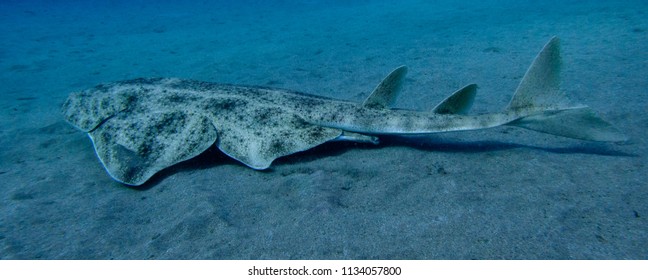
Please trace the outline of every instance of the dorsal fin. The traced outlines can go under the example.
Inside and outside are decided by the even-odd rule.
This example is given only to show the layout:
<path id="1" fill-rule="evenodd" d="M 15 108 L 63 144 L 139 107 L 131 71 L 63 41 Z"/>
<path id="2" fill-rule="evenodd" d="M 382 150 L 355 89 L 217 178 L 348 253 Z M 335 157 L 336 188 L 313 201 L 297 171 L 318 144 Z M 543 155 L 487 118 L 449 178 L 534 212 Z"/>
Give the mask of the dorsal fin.
<path id="1" fill-rule="evenodd" d="M 364 101 L 363 106 L 371 108 L 380 109 L 385 109 L 392 105 L 396 98 L 398 94 L 407 72 L 407 66 L 400 66 L 394 70 L 382 80 L 382 81 L 374 90 L 368 98 Z"/>
<path id="2" fill-rule="evenodd" d="M 449 96 L 437 105 L 433 110 L 434 113 L 439 114 L 466 114 L 471 108 L 476 94 L 477 86 L 476 84 L 470 84 L 455 92 Z"/>

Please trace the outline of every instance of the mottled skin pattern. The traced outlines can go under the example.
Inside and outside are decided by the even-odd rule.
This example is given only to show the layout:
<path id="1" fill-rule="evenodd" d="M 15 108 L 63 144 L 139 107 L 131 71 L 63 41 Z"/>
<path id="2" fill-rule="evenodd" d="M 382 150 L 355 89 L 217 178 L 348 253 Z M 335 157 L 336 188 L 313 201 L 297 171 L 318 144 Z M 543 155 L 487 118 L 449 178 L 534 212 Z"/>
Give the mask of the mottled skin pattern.
<path id="1" fill-rule="evenodd" d="M 387 77 L 363 104 L 321 97 L 280 89 L 231 85 L 170 78 L 137 79 L 100 85 L 84 91 L 72 93 L 63 106 L 63 113 L 66 120 L 88 134 L 92 140 L 98 156 L 109 173 L 116 180 L 129 185 L 140 185 L 157 172 L 176 163 L 196 156 L 214 144 L 226 154 L 254 169 L 267 169 L 276 158 L 311 148 L 335 139 L 370 142 L 376 142 L 375 135 L 388 134 L 419 134 L 488 128 L 508 124 L 563 136 L 590 140 L 613 141 L 622 139 L 610 125 L 599 119 L 586 106 L 571 106 L 558 87 L 559 60 L 557 39 L 553 38 L 545 47 L 525 76 L 511 104 L 503 112 L 478 115 L 464 115 L 472 103 L 476 86 L 471 85 L 455 93 L 430 112 L 393 110 L 388 107 L 394 100 L 406 71 L 404 67 L 398 68 Z M 570 119 L 577 125 L 576 129 L 565 123 L 564 119 Z"/>

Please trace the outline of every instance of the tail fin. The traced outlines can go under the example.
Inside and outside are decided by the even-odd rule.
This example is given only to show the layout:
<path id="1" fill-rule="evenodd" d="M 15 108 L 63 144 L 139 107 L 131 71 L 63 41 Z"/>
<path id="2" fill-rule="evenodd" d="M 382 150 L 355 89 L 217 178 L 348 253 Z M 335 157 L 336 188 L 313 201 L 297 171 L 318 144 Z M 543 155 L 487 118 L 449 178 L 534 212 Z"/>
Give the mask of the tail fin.
<path id="1" fill-rule="evenodd" d="M 559 42 L 558 37 L 553 37 L 537 56 L 523 78 L 506 110 L 510 112 L 515 112 L 524 116 L 506 125 L 516 126 L 545 133 L 577 139 L 596 141 L 624 141 L 628 138 L 610 124 L 599 117 L 588 106 L 575 104 L 571 102 L 560 88 L 560 72 L 561 64 Z"/>
<path id="2" fill-rule="evenodd" d="M 616 142 L 629 140 L 625 135 L 624 135 L 611 124 L 597 116 L 595 112 L 589 107 L 581 107 L 552 111 L 546 111 L 521 118 L 506 125 L 510 125 L 520 127 L 540 132 L 566 137 L 585 140 Z"/>

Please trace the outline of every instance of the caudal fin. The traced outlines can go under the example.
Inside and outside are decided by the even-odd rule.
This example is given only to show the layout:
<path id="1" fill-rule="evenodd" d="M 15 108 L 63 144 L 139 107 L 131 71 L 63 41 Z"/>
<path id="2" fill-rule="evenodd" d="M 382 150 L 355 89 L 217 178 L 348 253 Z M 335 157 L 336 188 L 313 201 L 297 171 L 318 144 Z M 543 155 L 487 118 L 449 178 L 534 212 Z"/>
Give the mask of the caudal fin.
<path id="1" fill-rule="evenodd" d="M 598 141 L 624 141 L 628 139 L 611 124 L 598 117 L 596 113 L 587 106 L 576 104 L 569 100 L 565 94 L 560 88 L 560 73 L 561 65 L 559 41 L 558 37 L 553 37 L 537 56 L 523 78 L 506 110 L 523 116 L 513 122 L 506 124 L 555 135 L 585 140 Z"/>
<path id="2" fill-rule="evenodd" d="M 597 116 L 595 112 L 589 107 L 582 107 L 569 109 L 551 111 L 553 110 L 546 111 L 521 118 L 508 124 L 509 125 L 520 127 L 540 132 L 566 137 L 585 140 L 596 141 L 607 141 L 611 142 L 626 141 L 627 137 L 623 134 L 611 124 Z"/>

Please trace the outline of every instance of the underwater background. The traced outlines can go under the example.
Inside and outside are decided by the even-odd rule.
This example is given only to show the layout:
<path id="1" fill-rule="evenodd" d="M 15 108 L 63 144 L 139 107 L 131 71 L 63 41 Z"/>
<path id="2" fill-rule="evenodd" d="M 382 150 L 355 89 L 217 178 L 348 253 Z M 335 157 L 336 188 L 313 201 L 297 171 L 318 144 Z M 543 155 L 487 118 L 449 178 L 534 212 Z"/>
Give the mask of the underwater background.
<path id="1" fill-rule="evenodd" d="M 648 146 L 648 2 L 644 0 L 608 1 L 522 1 L 504 0 L 482 1 L 369 0 L 359 1 L 166 1 L 2 0 L 0 10 L 0 259 L 648 259 L 648 184 L 646 179 Z M 198 157 L 166 169 L 141 188 L 131 188 L 111 180 L 96 157 L 90 138 L 64 121 L 59 110 L 69 93 L 101 83 L 141 77 L 174 77 L 224 83 L 277 87 L 361 103 L 388 72 L 401 65 L 409 66 L 409 74 L 396 107 L 427 111 L 461 86 L 472 83 L 480 85 L 473 113 L 495 112 L 504 108 L 535 55 L 553 35 L 561 38 L 563 63 L 563 88 L 573 100 L 589 105 L 631 138 L 624 143 L 598 143 L 562 138 L 511 127 L 413 137 L 384 137 L 379 146 L 337 142 L 279 159 L 266 171 L 253 170 L 212 149 Z"/>

